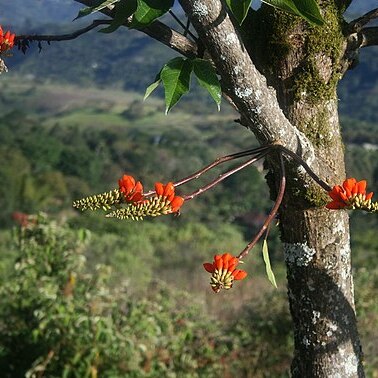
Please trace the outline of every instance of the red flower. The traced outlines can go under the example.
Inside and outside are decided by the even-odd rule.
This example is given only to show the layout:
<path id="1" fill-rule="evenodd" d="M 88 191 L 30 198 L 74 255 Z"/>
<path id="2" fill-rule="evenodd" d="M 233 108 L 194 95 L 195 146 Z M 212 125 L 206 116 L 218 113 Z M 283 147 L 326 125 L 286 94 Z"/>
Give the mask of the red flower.
<path id="1" fill-rule="evenodd" d="M 159 182 L 158 182 L 156 183 L 155 184 L 155 188 L 156 194 L 158 197 L 162 197 L 165 199 L 164 200 L 168 201 L 171 208 L 170 211 L 171 213 L 175 213 L 179 211 L 180 207 L 182 206 L 184 202 L 184 198 L 183 198 L 179 196 L 175 196 L 175 190 L 173 182 L 169 182 L 165 185 Z"/>
<path id="2" fill-rule="evenodd" d="M 204 263 L 203 265 L 206 271 L 212 274 L 211 277 L 210 284 L 214 292 L 218 293 L 222 288 L 227 290 L 231 288 L 234 280 L 242 280 L 247 276 L 247 272 L 243 270 L 235 269 L 239 262 L 239 259 L 235 257 L 228 253 L 225 253 L 221 255 L 214 255 L 214 263 Z"/>
<path id="3" fill-rule="evenodd" d="M 11 33 L 12 32 L 8 31 L 4 34 L 1 25 L 0 28 L 0 53 L 1 53 L 12 48 L 13 48 L 14 44 L 15 34 L 11 34 Z"/>
<path id="4" fill-rule="evenodd" d="M 135 203 L 141 201 L 143 198 L 143 187 L 139 180 L 137 183 L 133 177 L 128 175 L 124 175 L 121 179 L 118 180 L 119 188 L 120 192 L 122 192 L 127 203 L 128 202 Z"/>
<path id="5" fill-rule="evenodd" d="M 328 194 L 333 200 L 325 206 L 329 209 L 336 209 L 349 208 L 349 209 L 366 207 L 371 201 L 373 195 L 373 191 L 367 194 L 366 191 L 367 182 L 364 180 L 357 182 L 355 178 L 349 178 L 343 182 L 342 186 L 338 185 L 334 186 L 332 190 Z"/>
<path id="6" fill-rule="evenodd" d="M 28 214 L 16 211 L 17 212 L 13 212 L 12 215 L 13 220 L 18 223 L 21 227 L 26 227 L 28 224 L 29 223 L 28 218 Z"/>

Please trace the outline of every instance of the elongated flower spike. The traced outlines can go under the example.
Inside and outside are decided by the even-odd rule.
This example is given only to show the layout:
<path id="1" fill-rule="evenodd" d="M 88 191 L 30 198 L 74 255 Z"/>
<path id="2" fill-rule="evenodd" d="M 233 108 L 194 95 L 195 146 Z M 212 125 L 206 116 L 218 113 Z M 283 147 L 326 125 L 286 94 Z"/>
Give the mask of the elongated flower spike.
<path id="1" fill-rule="evenodd" d="M 105 193 L 93 195 L 73 202 L 73 207 L 83 211 L 89 209 L 93 211 L 100 209 L 106 211 L 125 203 L 139 203 L 143 198 L 143 187 L 141 183 L 136 181 L 131 175 L 123 175 L 123 177 L 118 180 L 119 188 Z"/>
<path id="2" fill-rule="evenodd" d="M 15 34 L 8 31 L 4 34 L 2 27 L 0 25 L 0 55 L 3 51 L 4 52 L 13 48 L 14 44 Z"/>
<path id="3" fill-rule="evenodd" d="M 373 192 L 366 193 L 366 188 L 367 184 L 366 180 L 357 181 L 355 178 L 349 178 L 344 181 L 342 185 L 337 185 L 333 187 L 331 191 L 327 192 L 332 199 L 332 201 L 326 205 L 326 208 L 334 210 L 339 209 L 361 209 L 370 212 L 378 212 L 378 202 L 372 202 Z"/>
<path id="4" fill-rule="evenodd" d="M 178 213 L 181 207 L 184 202 L 184 198 L 175 195 L 175 189 L 174 185 L 171 181 L 165 185 L 159 182 L 155 183 L 155 195 L 148 197 L 136 202 L 131 203 L 127 208 L 119 208 L 108 214 L 105 216 L 121 219 L 127 219 L 140 220 L 148 216 L 154 217 L 167 214 Z M 125 189 L 126 193 L 133 185 L 133 181 L 130 184 L 129 180 L 125 180 Z M 136 189 L 138 182 L 135 186 Z"/>
<path id="5" fill-rule="evenodd" d="M 222 289 L 228 290 L 232 287 L 235 280 L 242 280 L 247 276 L 247 272 L 243 270 L 235 269 L 239 262 L 239 259 L 235 257 L 228 253 L 225 253 L 221 255 L 215 255 L 213 263 L 204 263 L 203 266 L 207 272 L 211 273 L 210 284 L 213 291 L 217 293 Z"/>
<path id="6" fill-rule="evenodd" d="M 178 213 L 181 207 L 184 202 L 184 198 L 175 195 L 175 188 L 172 181 L 165 185 L 159 182 L 155 184 L 155 191 L 144 195 L 143 190 L 143 186 L 140 181 L 136 181 L 131 175 L 123 175 L 118 181 L 119 188 L 108 192 L 87 197 L 73 202 L 73 207 L 83 211 L 89 209 L 93 211 L 100 209 L 107 211 L 112 210 L 105 216 L 111 218 L 139 220 L 149 216 L 154 217 L 167 214 Z"/>

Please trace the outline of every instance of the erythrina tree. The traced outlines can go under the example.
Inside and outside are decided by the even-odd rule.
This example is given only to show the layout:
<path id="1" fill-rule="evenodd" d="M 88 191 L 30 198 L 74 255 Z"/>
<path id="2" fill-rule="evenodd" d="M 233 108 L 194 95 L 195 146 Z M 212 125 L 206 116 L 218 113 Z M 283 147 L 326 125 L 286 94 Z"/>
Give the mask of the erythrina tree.
<path id="1" fill-rule="evenodd" d="M 99 11 L 109 18 L 94 21 L 87 27 L 65 36 L 18 35 L 15 40 L 21 49 L 26 50 L 30 41 L 48 41 L 72 39 L 101 25 L 107 25 L 104 32 L 111 32 L 122 26 L 137 29 L 181 54 L 166 64 L 146 92 L 147 97 L 161 82 L 165 89 L 166 113 L 189 88 L 190 73 L 194 73 L 219 106 L 221 94 L 240 114 L 238 122 L 254 133 L 262 148 L 227 156 L 178 183 L 156 184 L 155 191 L 143 193 L 143 185 L 126 174 L 119 182 L 119 189 L 75 202 L 74 206 L 82 209 L 102 207 L 113 211 L 108 215 L 120 218 L 176 213 L 182 204 L 212 186 L 215 182 L 189 196 L 176 196 L 175 187 L 195 178 L 223 161 L 251 156 L 239 169 L 265 156 L 269 171 L 267 182 L 276 203 L 257 239 L 263 234 L 278 210 L 281 233 L 287 269 L 288 294 L 294 327 L 295 348 L 291 371 L 293 377 L 364 377 L 362 354 L 356 323 L 347 209 L 359 207 L 369 211 L 377 211 L 377 205 L 371 203 L 371 193 L 366 194 L 366 181 L 345 180 L 344 151 L 338 116 L 337 85 L 345 73 L 355 62 L 360 48 L 378 44 L 378 28 L 366 26 L 378 16 L 378 8 L 349 23 L 342 16 L 352 0 L 267 0 L 257 11 L 250 8 L 251 0 L 178 0 L 175 5 L 173 0 L 74 0 L 85 5 L 79 17 Z M 238 257 L 229 254 L 217 255 L 212 263 L 205 263 L 204 267 L 210 274 L 213 291 L 230 288 L 234 280 L 243 279 L 247 273 L 235 268 L 238 262 L 256 242 L 255 238 Z M 157 18 L 168 12 L 183 30 L 177 32 Z M 177 17 L 179 5 L 186 16 Z"/>

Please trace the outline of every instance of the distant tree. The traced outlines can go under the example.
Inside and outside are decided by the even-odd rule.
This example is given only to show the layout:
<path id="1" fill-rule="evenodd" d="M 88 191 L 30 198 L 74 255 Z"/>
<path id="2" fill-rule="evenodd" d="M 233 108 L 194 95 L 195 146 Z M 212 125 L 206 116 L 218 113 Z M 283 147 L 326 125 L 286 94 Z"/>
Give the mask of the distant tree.
<path id="1" fill-rule="evenodd" d="M 345 178 L 344 149 L 339 127 L 337 89 L 338 83 L 348 69 L 355 64 L 360 49 L 378 44 L 378 27 L 366 27 L 378 14 L 378 8 L 349 23 L 342 17 L 351 0 L 281 0 L 267 0 L 257 11 L 250 8 L 251 0 L 179 0 L 174 7 L 174 0 L 109 0 L 105 1 L 75 0 L 87 6 L 78 16 L 83 16 L 99 11 L 111 19 L 97 20 L 87 27 L 67 36 L 20 36 L 16 39 L 21 49 L 26 50 L 30 41 L 46 41 L 72 39 L 100 25 L 108 25 L 105 32 L 112 32 L 120 26 L 132 27 L 165 44 L 183 56 L 167 63 L 147 91 L 147 95 L 162 82 L 165 88 L 166 109 L 167 113 L 189 88 L 190 75 L 192 71 L 218 104 L 220 103 L 219 76 L 223 95 L 241 116 L 238 122 L 254 133 L 261 145 L 278 144 L 297 154 L 322 182 L 331 185 L 340 184 Z M 287 186 L 279 212 L 281 234 L 287 267 L 288 294 L 294 327 L 295 352 L 291 370 L 294 377 L 364 377 L 361 348 L 356 323 L 350 253 L 348 213 L 344 210 L 332 211 L 323 207 L 327 203 L 326 184 L 322 188 L 310 178 L 297 162 L 285 154 Z M 351 180 L 333 190 L 333 207 L 354 207 L 354 194 L 359 194 L 363 201 L 370 201 L 370 195 L 366 195 L 365 184 Z M 278 155 L 270 154 L 266 160 L 269 171 L 267 181 L 272 195 L 276 196 L 282 177 L 282 168 Z M 166 13 L 170 14 L 184 31 L 178 32 L 156 19 Z M 127 193 L 129 201 L 139 199 L 141 191 L 133 185 Z M 177 17 L 179 6 L 186 16 Z"/>

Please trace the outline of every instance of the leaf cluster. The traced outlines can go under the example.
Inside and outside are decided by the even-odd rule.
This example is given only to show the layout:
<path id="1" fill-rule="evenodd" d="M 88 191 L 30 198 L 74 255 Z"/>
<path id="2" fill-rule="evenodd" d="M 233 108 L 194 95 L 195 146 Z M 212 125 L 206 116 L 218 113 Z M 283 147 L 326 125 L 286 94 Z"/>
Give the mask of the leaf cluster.
<path id="1" fill-rule="evenodd" d="M 220 110 L 221 96 L 221 86 L 214 68 L 210 62 L 206 60 L 197 58 L 195 59 L 185 59 L 180 57 L 176 57 L 166 63 L 156 77 L 154 82 L 147 87 L 144 98 L 145 99 L 162 83 L 164 87 L 166 108 L 165 113 L 167 114 L 174 105 L 179 101 L 181 97 L 189 91 L 191 74 L 193 72 L 201 86 L 208 91 L 208 92 L 217 105 L 219 111 Z"/>

